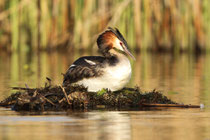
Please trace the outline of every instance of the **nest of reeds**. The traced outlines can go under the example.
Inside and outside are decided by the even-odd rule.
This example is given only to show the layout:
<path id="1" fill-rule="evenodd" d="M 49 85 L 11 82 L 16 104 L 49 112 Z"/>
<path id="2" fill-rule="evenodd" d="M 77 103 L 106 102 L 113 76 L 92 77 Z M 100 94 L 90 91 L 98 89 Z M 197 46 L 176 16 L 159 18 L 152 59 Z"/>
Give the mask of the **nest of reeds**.
<path id="1" fill-rule="evenodd" d="M 0 102 L 0 106 L 10 107 L 14 110 L 19 111 L 40 111 L 57 110 L 80 109 L 85 109 L 108 108 L 126 109 L 131 108 L 138 108 L 143 106 L 146 104 L 175 104 L 177 103 L 169 99 L 161 93 L 154 90 L 150 92 L 142 93 L 138 87 L 132 88 L 124 88 L 121 90 L 113 92 L 106 89 L 102 89 L 101 91 L 95 92 L 88 92 L 87 89 L 82 86 L 70 86 L 66 87 L 58 86 L 47 86 L 40 88 L 23 88 L 19 87 L 13 88 L 13 89 L 18 91 L 12 94 L 7 98 Z"/>

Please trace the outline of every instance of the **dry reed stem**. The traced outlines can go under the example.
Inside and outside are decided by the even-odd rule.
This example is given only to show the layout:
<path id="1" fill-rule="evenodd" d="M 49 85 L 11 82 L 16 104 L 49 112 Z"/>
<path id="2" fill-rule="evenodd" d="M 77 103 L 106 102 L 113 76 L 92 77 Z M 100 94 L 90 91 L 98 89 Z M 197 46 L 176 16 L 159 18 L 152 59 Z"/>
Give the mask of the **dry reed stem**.
<path id="1" fill-rule="evenodd" d="M 71 105 L 71 104 L 68 97 L 66 92 L 64 88 L 62 88 L 64 87 L 60 85 L 61 88 L 64 94 L 69 105 Z"/>
<path id="2" fill-rule="evenodd" d="M 40 94 L 44 100 L 45 100 L 54 106 L 56 106 L 53 102 L 42 95 Z"/>
<path id="3" fill-rule="evenodd" d="M 172 107 L 185 108 L 200 108 L 200 105 L 191 105 L 177 104 L 150 104 L 142 103 L 144 104 L 140 104 L 143 105 L 145 107 Z"/>

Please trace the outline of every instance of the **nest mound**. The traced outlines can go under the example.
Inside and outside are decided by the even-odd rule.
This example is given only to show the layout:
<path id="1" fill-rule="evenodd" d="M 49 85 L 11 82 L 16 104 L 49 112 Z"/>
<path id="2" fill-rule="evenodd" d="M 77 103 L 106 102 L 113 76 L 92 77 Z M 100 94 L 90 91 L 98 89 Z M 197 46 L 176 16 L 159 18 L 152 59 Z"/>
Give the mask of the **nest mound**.
<path id="1" fill-rule="evenodd" d="M 113 92 L 105 89 L 97 92 L 87 92 L 87 89 L 81 86 L 70 86 L 66 87 L 56 86 L 47 86 L 49 87 L 35 88 L 12 88 L 18 91 L 7 98 L 0 102 L 0 106 L 10 107 L 14 110 L 19 111 L 41 111 L 56 110 L 79 109 L 84 109 L 107 108 L 115 108 L 119 109 L 132 108 L 136 108 L 144 106 L 144 104 L 176 104 L 176 102 L 172 101 L 165 96 L 158 92 L 154 90 L 150 92 L 144 93 L 141 92 L 138 87 L 132 88 L 125 88 L 121 90 Z"/>

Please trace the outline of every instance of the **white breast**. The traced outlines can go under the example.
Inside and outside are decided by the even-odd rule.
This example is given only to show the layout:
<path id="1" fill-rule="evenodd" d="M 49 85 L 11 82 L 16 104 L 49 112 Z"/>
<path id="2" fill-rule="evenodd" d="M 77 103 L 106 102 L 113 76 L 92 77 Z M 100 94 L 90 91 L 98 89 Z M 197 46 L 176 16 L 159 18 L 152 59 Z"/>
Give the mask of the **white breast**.
<path id="1" fill-rule="evenodd" d="M 84 79 L 74 84 L 76 84 L 83 85 L 88 88 L 88 91 L 92 91 L 95 92 L 104 88 L 107 88 L 111 90 L 112 91 L 114 91 L 122 89 L 129 81 L 131 77 L 132 70 L 131 69 L 130 61 L 125 57 L 126 58 L 121 59 L 119 63 L 117 65 L 113 66 L 106 65 L 108 66 L 104 68 L 104 74 L 101 76 L 92 78 Z"/>

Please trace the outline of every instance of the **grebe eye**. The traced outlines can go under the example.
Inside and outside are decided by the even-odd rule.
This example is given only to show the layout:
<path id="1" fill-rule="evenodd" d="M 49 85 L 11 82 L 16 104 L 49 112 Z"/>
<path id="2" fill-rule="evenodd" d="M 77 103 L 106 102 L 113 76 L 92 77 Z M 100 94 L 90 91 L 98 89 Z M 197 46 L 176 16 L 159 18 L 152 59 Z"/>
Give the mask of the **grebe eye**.
<path id="1" fill-rule="evenodd" d="M 123 46 L 122 42 L 120 42 L 120 45 Z"/>

